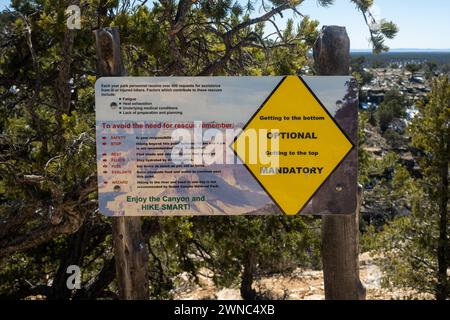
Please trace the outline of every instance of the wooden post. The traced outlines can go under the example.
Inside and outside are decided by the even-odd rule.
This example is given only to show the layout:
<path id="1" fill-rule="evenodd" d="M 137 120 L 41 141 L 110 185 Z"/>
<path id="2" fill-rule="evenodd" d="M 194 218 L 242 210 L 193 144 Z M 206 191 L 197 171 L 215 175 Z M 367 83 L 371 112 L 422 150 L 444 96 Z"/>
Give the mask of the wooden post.
<path id="1" fill-rule="evenodd" d="M 330 300 L 365 300 L 366 291 L 359 278 L 359 215 L 362 196 L 362 192 L 346 178 L 345 164 L 331 176 L 327 185 L 335 189 L 323 190 L 321 200 L 326 201 L 326 197 L 334 197 L 333 193 L 339 192 L 343 188 L 354 189 L 358 204 L 355 213 L 350 215 L 328 215 L 322 217 L 322 254 L 325 294 L 325 299 Z M 318 75 L 349 75 L 350 61 L 350 42 L 345 27 L 333 26 L 324 26 L 319 37 L 314 46 L 314 53 L 315 69 Z M 350 137 L 356 137 L 357 127 L 344 120 L 345 112 L 357 112 L 349 110 L 339 110 L 335 118 L 343 130 L 351 132 Z M 357 157 L 357 150 L 354 150 L 348 157 Z"/>
<path id="2" fill-rule="evenodd" d="M 118 282 L 119 294 L 120 299 L 129 300 L 137 299 L 146 301 L 149 297 L 148 268 L 148 249 L 141 231 L 141 217 L 113 217 L 112 228 L 117 278 Z M 125 76 L 126 72 L 123 65 L 120 52 L 120 38 L 119 31 L 117 27 L 105 28 L 94 31 L 96 43 L 97 61 L 97 72 L 99 77 L 110 76 Z"/>

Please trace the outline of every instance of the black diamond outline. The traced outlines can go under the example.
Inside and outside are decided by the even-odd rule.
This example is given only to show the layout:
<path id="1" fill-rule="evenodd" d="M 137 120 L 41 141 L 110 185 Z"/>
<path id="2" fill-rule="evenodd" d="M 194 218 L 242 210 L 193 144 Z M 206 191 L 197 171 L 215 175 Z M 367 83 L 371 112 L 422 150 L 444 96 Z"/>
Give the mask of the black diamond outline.
<path id="1" fill-rule="evenodd" d="M 263 108 L 274 94 L 289 76 L 284 76 L 282 80 L 278 84 L 253 115 L 247 123 L 243 128 L 239 135 L 236 136 L 230 146 L 229 146 L 232 150 L 235 155 L 243 164 L 247 170 L 253 177 L 267 194 L 278 208 L 286 215 L 291 216 L 296 216 L 300 214 L 310 202 L 328 180 L 333 174 L 341 165 L 349 155 L 356 147 L 352 140 L 350 139 L 348 135 L 341 127 L 323 104 L 322 102 L 313 91 L 307 84 L 301 76 L 297 76 L 297 77 L 315 99 L 341 132 L 347 140 L 352 146 L 339 163 L 335 167 L 330 173 L 316 189 L 309 199 L 305 203 L 298 212 L 294 215 L 290 215 L 285 212 L 280 205 L 261 182 L 247 165 L 240 157 L 234 149 L 233 146 L 237 140 L 244 132 L 253 120 Z"/>

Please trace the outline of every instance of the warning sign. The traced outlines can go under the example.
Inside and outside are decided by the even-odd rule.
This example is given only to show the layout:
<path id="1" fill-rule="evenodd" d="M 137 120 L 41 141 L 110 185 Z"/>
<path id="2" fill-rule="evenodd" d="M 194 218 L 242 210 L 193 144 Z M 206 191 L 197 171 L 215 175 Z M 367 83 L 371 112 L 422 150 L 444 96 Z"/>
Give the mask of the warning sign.
<path id="1" fill-rule="evenodd" d="M 310 89 L 299 77 L 289 76 L 284 79 L 255 114 L 245 127 L 243 132 L 237 137 L 233 146 L 236 153 L 265 190 L 286 214 L 295 215 L 299 213 L 334 170 L 354 147 L 350 140 Z M 258 135 L 251 140 L 267 155 L 274 155 L 278 156 L 276 165 L 270 163 L 254 162 L 250 160 L 252 144 L 243 142 L 249 138 L 247 132 L 256 131 L 268 133 L 264 136 Z M 276 149 L 271 148 L 275 145 L 269 140 L 277 140 Z M 240 143 L 245 148 L 240 148 Z"/>
<path id="2" fill-rule="evenodd" d="M 96 84 L 96 128 L 99 201 L 100 211 L 109 216 L 247 215 L 351 213 L 356 205 L 357 170 L 355 149 L 357 126 L 357 87 L 351 77 L 289 77 L 114 77 L 100 78 Z"/>

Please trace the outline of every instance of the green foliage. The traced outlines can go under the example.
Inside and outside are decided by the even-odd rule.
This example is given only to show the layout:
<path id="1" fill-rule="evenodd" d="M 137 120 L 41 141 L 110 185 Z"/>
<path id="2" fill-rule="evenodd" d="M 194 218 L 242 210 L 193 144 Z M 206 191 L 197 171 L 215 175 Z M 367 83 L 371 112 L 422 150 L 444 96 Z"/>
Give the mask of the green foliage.
<path id="1" fill-rule="evenodd" d="M 422 65 L 420 64 L 407 64 L 405 67 L 406 70 L 412 73 L 414 73 L 418 72 L 422 69 Z"/>
<path id="2" fill-rule="evenodd" d="M 399 149 L 404 146 L 407 145 L 407 142 L 403 135 L 396 131 L 391 128 L 389 128 L 384 132 L 383 136 L 389 144 L 393 149 Z"/>
<path id="3" fill-rule="evenodd" d="M 297 28 L 297 30 L 294 30 L 294 23 L 292 19 L 288 20 L 286 27 L 282 35 L 284 40 L 291 44 L 285 47 L 277 47 L 272 50 L 269 59 L 261 54 L 258 58 L 261 58 L 260 64 L 263 66 L 262 71 L 262 75 L 286 75 L 299 73 L 300 69 L 307 64 L 307 53 L 310 49 L 318 35 L 317 26 L 318 28 L 318 21 L 312 20 L 306 15 Z"/>
<path id="4" fill-rule="evenodd" d="M 404 119 L 406 115 L 406 101 L 403 95 L 399 91 L 395 90 L 391 90 L 385 94 L 385 98 L 383 102 L 380 106 L 377 112 L 377 116 L 379 125 L 382 132 L 385 132 L 389 127 L 393 120 L 398 119 Z"/>
<path id="5" fill-rule="evenodd" d="M 449 150 L 450 132 L 449 128 L 450 118 L 450 83 L 448 77 L 435 79 L 429 104 L 422 103 L 419 107 L 419 114 L 413 121 L 410 127 L 410 132 L 412 139 L 412 145 L 420 151 L 417 158 L 421 167 L 422 177 L 416 179 L 410 176 L 404 168 L 397 168 L 393 181 L 394 196 L 406 206 L 410 208 L 413 214 L 393 220 L 377 237 L 374 243 L 374 247 L 380 255 L 380 261 L 386 276 L 384 284 L 390 286 L 394 285 L 432 294 L 438 299 L 449 299 L 449 281 L 447 271 L 450 263 L 449 252 L 449 234 L 450 226 L 447 215 L 449 194 L 448 181 L 450 155 Z"/>
<path id="6" fill-rule="evenodd" d="M 351 64 L 351 68 L 352 76 L 354 76 L 357 80 L 360 87 L 360 88 L 363 86 L 368 84 L 373 80 L 374 76 L 371 72 L 365 70 L 364 65 L 366 62 L 366 60 L 364 56 L 358 56 L 360 57 L 352 58 Z"/>
<path id="7" fill-rule="evenodd" d="M 386 62 L 382 60 L 374 60 L 372 63 L 372 68 L 377 69 L 386 68 L 387 66 Z"/>
<path id="8" fill-rule="evenodd" d="M 379 21 L 377 21 L 370 11 L 370 10 L 374 3 L 374 0 L 350 0 L 355 4 L 358 9 L 362 13 L 367 25 L 369 26 L 370 32 L 371 37 L 370 37 L 373 48 L 374 53 L 378 54 L 384 51 L 388 51 L 389 49 L 385 44 L 385 39 L 393 39 L 399 31 L 399 27 L 392 22 L 383 19 Z"/>

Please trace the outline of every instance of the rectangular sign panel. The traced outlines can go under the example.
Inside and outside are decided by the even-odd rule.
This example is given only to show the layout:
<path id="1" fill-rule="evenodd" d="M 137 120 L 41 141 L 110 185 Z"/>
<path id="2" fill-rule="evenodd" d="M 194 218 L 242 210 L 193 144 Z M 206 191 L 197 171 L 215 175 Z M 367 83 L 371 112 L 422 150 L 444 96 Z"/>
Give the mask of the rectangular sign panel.
<path id="1" fill-rule="evenodd" d="M 97 81 L 95 90 L 98 180 L 100 212 L 109 216 L 240 215 L 305 214 L 351 214 L 356 208 L 357 174 L 356 153 L 358 90 L 355 80 L 349 77 L 113 77 L 101 78 Z"/>

